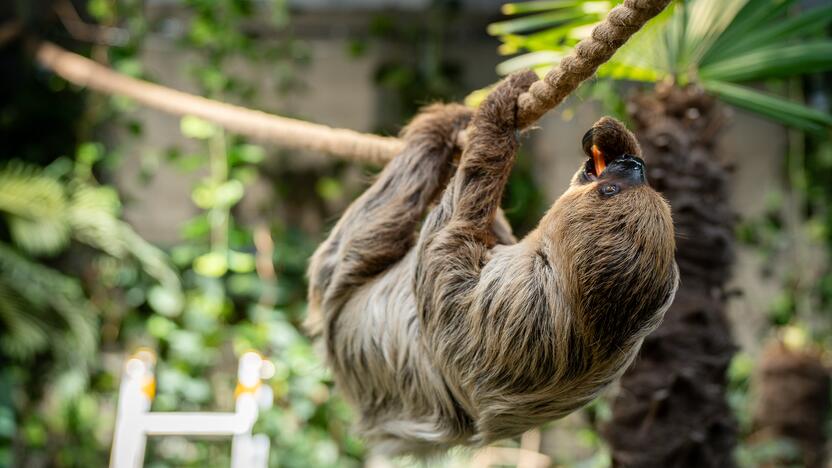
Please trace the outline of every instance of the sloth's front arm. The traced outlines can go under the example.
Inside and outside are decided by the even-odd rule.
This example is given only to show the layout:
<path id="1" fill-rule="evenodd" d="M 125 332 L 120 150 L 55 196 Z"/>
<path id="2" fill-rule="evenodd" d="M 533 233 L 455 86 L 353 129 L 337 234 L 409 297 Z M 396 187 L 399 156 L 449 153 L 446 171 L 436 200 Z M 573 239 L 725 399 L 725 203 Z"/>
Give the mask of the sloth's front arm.
<path id="1" fill-rule="evenodd" d="M 554 266 L 533 234 L 514 246 L 502 246 L 495 250 L 488 228 L 496 212 L 517 151 L 517 130 L 514 124 L 516 99 L 535 78 L 534 73 L 515 75 L 501 84 L 482 105 L 474 118 L 468 145 L 457 171 L 438 205 L 427 217 L 420 236 L 415 283 L 415 290 L 425 346 L 441 369 L 453 394 L 478 426 L 478 437 L 485 441 L 522 432 L 536 423 L 558 417 L 550 407 L 534 415 L 534 401 L 539 398 L 551 399 L 575 389 L 556 385 L 579 371 L 585 356 L 580 356 L 581 338 L 566 313 L 558 313 L 560 291 Z M 591 394 L 565 399 L 563 408 L 553 410 L 564 414 L 585 403 Z M 570 355 L 557 353 L 559 342 L 578 352 Z"/>

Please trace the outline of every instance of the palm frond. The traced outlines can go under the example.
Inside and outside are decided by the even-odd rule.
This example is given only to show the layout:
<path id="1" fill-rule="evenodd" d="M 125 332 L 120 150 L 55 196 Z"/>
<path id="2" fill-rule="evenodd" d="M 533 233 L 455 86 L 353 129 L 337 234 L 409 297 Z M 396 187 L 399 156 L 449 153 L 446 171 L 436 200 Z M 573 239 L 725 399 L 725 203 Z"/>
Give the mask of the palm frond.
<path id="1" fill-rule="evenodd" d="M 775 78 L 782 78 L 832 69 L 832 41 L 814 41 L 809 43 L 780 45 L 771 46 L 751 51 L 743 55 L 728 58 L 702 67 L 699 72 L 701 79 L 711 79 L 726 82 L 760 81 Z"/>
<path id="2" fill-rule="evenodd" d="M 0 169 L 0 210 L 9 214 L 8 221 L 11 236 L 16 245 L 25 251 L 35 255 L 44 254 L 53 254 L 66 246 L 70 237 L 70 230 L 65 218 L 67 204 L 64 189 L 58 180 L 42 175 L 39 168 L 13 162 Z"/>
<path id="3" fill-rule="evenodd" d="M 514 34 L 536 30 L 561 26 L 572 23 L 588 16 L 580 9 L 559 9 L 554 11 L 532 15 L 514 19 L 490 24 L 487 29 L 487 32 L 492 35 L 499 35 Z"/>
<path id="4" fill-rule="evenodd" d="M 820 133 L 832 127 L 832 116 L 792 101 L 743 86 L 714 80 L 706 80 L 701 83 L 706 90 L 717 96 L 724 101 L 735 106 L 754 112 L 762 116 L 789 126 L 811 132 Z"/>
<path id="5" fill-rule="evenodd" d="M 637 33 L 598 71 L 598 76 L 612 79 L 649 82 L 671 77 L 679 84 L 698 81 L 710 91 L 727 102 L 797 128 L 816 131 L 830 128 L 831 116 L 776 96 L 736 84 L 786 78 L 832 69 L 832 40 L 815 38 L 832 22 L 832 4 L 803 11 L 793 11 L 797 0 L 689 0 L 674 3 Z M 504 23 L 490 32 L 501 33 L 506 27 L 513 28 L 512 34 L 501 34 L 501 53 L 513 54 L 526 51 L 499 64 L 498 71 L 502 74 L 530 66 L 541 74 L 570 52 L 578 38 L 585 36 L 598 19 L 620 2 L 609 2 L 603 11 L 581 12 L 581 4 L 601 8 L 600 2 L 536 2 L 526 7 L 514 3 L 508 8 L 512 14 L 535 13 L 527 17 L 520 16 Z M 573 13 L 575 17 L 547 29 L 534 23 L 554 12 L 564 15 Z"/>
<path id="6" fill-rule="evenodd" d="M 530 14 L 490 24 L 487 29 L 489 34 L 500 37 L 503 44 L 499 50 L 505 55 L 524 51 L 549 50 L 553 48 L 569 48 L 589 33 L 594 25 L 601 21 L 612 7 L 620 4 L 622 0 L 600 1 L 578 0 L 556 0 L 505 4 L 502 9 L 505 14 L 510 15 Z"/>
<path id="7" fill-rule="evenodd" d="M 72 236 L 79 241 L 103 251 L 114 257 L 123 258 L 126 253 L 120 234 L 120 221 L 117 216 L 120 209 L 120 203 L 114 190 L 110 188 L 92 186 L 84 184 L 73 184 L 67 217 L 68 223 L 72 229 Z"/>
<path id="8" fill-rule="evenodd" d="M 620 79 L 639 81 L 647 81 L 643 78 L 648 74 L 654 76 L 659 80 L 667 76 L 676 74 L 676 65 L 681 46 L 677 44 L 679 37 L 683 35 L 684 25 L 681 20 L 682 16 L 676 13 L 676 6 L 671 5 L 649 22 L 618 50 L 611 60 L 599 68 L 599 76 Z M 621 74 L 628 69 L 634 71 L 633 75 Z M 646 47 L 647 43 L 659 45 Z M 616 73 L 611 73 L 609 69 L 615 69 Z"/>
<path id="9" fill-rule="evenodd" d="M 23 359 L 49 348 L 64 361 L 90 357 L 97 343 L 96 310 L 88 300 L 78 281 L 28 258 L 24 254 L 54 253 L 66 247 L 71 239 L 88 245 L 112 257 L 136 260 L 147 274 L 156 279 L 168 294 L 182 298 L 180 281 L 166 254 L 143 239 L 125 222 L 119 219 L 121 206 L 115 191 L 78 178 L 65 181 L 62 177 L 72 177 L 72 172 L 56 175 L 41 168 L 17 163 L 11 163 L 0 169 L 0 211 L 5 214 L 10 235 L 20 252 L 0 242 L 0 331 L 0 351 L 8 356 Z"/>
<path id="10" fill-rule="evenodd" d="M 625 80 L 651 83 L 659 81 L 669 74 L 658 67 L 654 67 L 649 64 L 642 66 L 626 62 L 620 62 L 616 60 L 610 60 L 600 67 L 596 73 L 598 77 L 619 80 Z"/>
<path id="11" fill-rule="evenodd" d="M 175 294 L 181 294 L 180 282 L 165 253 L 145 241 L 126 223 L 119 218 L 121 206 L 117 194 L 113 189 L 75 180 L 63 182 L 41 168 L 13 162 L 0 169 L 0 211 L 5 212 L 11 236 L 15 244 L 25 252 L 34 255 L 55 253 L 67 246 L 70 239 L 86 244 L 116 258 L 123 259 L 131 257 L 139 262 L 145 272 Z"/>
<path id="12" fill-rule="evenodd" d="M 502 6 L 501 11 L 504 15 L 510 16 L 511 15 L 550 11 L 562 8 L 574 7 L 584 2 L 580 0 L 550 0 L 546 1 L 532 1 L 516 3 L 507 3 Z"/>
<path id="13" fill-rule="evenodd" d="M 832 21 L 832 5 L 800 12 L 792 16 L 783 16 L 787 6 L 794 2 L 784 2 L 777 8 L 761 8 L 761 11 L 768 13 L 765 17 L 766 22 L 762 24 L 756 21 L 746 27 L 732 26 L 708 52 L 701 62 L 702 66 L 759 49 L 775 45 L 781 45 L 799 38 L 811 37 L 822 32 L 827 25 Z"/>
<path id="14" fill-rule="evenodd" d="M 24 360 L 48 348 L 50 335 L 48 324 L 39 319 L 38 315 L 32 313 L 33 305 L 20 295 L 6 282 L 0 279 L 0 321 L 3 325 L 2 340 L 0 340 L 0 352 L 19 360 Z"/>
<path id="15" fill-rule="evenodd" d="M 729 28 L 736 17 L 749 0 L 698 0 L 700 1 L 684 2 L 679 11 L 687 18 L 683 43 L 684 51 L 678 64 L 681 67 L 695 66 L 707 53 L 719 39 L 722 34 Z"/>
<path id="16" fill-rule="evenodd" d="M 143 270 L 173 294 L 181 296 L 181 283 L 166 254 L 140 237 L 129 224 L 118 218 L 120 203 L 115 192 L 110 188 L 82 185 L 73 190 L 68 216 L 74 238 L 79 241 L 119 259 L 133 258 L 141 264 Z"/>
<path id="17" fill-rule="evenodd" d="M 509 74 L 515 71 L 528 68 L 537 70 L 540 69 L 546 70 L 558 64 L 566 54 L 558 51 L 540 51 L 521 55 L 505 61 L 499 64 L 497 68 L 498 73 L 505 75 Z"/>
<path id="18" fill-rule="evenodd" d="M 86 298 L 78 281 L 59 272 L 23 257 L 8 245 L 0 243 L 0 280 L 4 285 L 7 293 L 0 298 L 4 305 L 3 320 L 7 330 L 24 327 L 33 335 L 37 334 L 34 329 L 39 328 L 50 337 L 50 346 L 66 345 L 73 355 L 61 356 L 65 359 L 85 359 L 90 357 L 97 343 L 96 310 Z M 27 351 L 23 348 L 18 347 L 17 351 Z M 8 291 L 14 291 L 14 296 L 9 295 Z"/>

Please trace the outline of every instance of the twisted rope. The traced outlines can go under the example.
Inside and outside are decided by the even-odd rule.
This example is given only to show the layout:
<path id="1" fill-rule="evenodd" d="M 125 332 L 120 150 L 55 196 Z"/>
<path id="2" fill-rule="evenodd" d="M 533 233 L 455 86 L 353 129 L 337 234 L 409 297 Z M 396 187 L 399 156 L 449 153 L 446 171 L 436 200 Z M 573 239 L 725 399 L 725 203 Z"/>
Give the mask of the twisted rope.
<path id="1" fill-rule="evenodd" d="M 145 106 L 175 115 L 192 115 L 221 126 L 228 130 L 263 142 L 274 143 L 283 147 L 321 151 L 347 160 L 382 165 L 388 161 L 402 149 L 404 143 L 399 139 L 338 128 L 275 115 L 197 96 L 127 76 L 77 54 L 65 50 L 49 42 L 41 42 L 37 48 L 35 55 L 37 61 L 71 83 L 107 94 L 126 96 Z"/>
<path id="2" fill-rule="evenodd" d="M 77 54 L 65 50 L 49 42 L 41 42 L 36 49 L 35 57 L 38 62 L 73 84 L 108 94 L 126 96 L 146 106 L 175 115 L 193 115 L 221 126 L 232 132 L 285 147 L 321 151 L 347 160 L 381 165 L 387 162 L 403 148 L 403 142 L 399 139 L 358 132 L 274 115 L 193 95 L 123 75 Z M 604 63 L 636 32 L 666 7 L 671 0 L 626 0 L 622 4 L 611 10 L 606 19 L 595 27 L 589 37 L 581 41 L 570 54 L 518 98 L 518 123 L 521 128 L 528 127 L 561 102 Z M 460 132 L 460 146 L 464 146 L 465 132 Z"/>
<path id="3" fill-rule="evenodd" d="M 656 16 L 669 4 L 670 0 L 626 0 L 623 4 L 612 9 L 605 20 L 593 29 L 590 36 L 578 43 L 572 54 L 562 59 L 559 66 L 553 68 L 539 81 L 533 84 L 528 91 L 518 98 L 520 128 L 525 128 L 540 119 L 543 115 L 561 102 L 585 80 L 594 74 L 599 66 L 608 61 L 621 46 L 649 20 Z"/>

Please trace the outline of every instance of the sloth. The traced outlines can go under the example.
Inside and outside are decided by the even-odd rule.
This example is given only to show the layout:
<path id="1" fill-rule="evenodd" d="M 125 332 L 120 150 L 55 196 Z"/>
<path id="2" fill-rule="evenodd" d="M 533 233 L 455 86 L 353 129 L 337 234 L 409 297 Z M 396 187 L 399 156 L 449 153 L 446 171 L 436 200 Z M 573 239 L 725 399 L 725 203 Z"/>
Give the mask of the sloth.
<path id="1" fill-rule="evenodd" d="M 583 148 L 590 158 L 579 168 L 566 191 L 545 214 L 536 229 L 517 242 L 498 207 L 518 148 L 517 99 L 537 77 L 529 71 L 505 78 L 474 113 L 461 105 L 433 105 L 423 109 L 401 133 L 406 145 L 362 196 L 352 203 L 310 261 L 307 329 L 322 343 L 338 389 L 358 413 L 358 429 L 376 453 L 430 455 L 457 445 L 478 446 L 509 437 L 568 414 L 591 401 L 629 366 L 646 335 L 658 326 L 678 287 L 673 225 L 667 201 L 648 185 L 637 139 L 619 122 L 605 116 L 584 135 Z M 466 127 L 467 143 L 462 155 L 454 142 Z"/>

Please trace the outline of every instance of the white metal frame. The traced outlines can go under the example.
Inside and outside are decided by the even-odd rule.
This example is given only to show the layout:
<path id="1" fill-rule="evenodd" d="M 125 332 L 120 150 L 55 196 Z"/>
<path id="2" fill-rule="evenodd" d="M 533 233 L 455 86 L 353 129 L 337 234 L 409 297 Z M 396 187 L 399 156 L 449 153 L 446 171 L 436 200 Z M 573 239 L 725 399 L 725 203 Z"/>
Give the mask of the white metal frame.
<path id="1" fill-rule="evenodd" d="M 206 436 L 211 437 L 232 436 L 231 468 L 265 468 L 268 462 L 269 440 L 265 434 L 253 435 L 252 428 L 257 419 L 260 410 L 271 406 L 273 397 L 270 386 L 261 384 L 261 378 L 269 378 L 274 370 L 273 365 L 255 352 L 247 352 L 240 357 L 238 371 L 238 383 L 235 391 L 236 403 L 234 413 L 182 412 L 150 412 L 151 402 L 155 395 L 155 356 L 150 350 L 140 350 L 128 359 L 125 365 L 119 393 L 116 424 L 111 454 L 110 468 L 142 468 L 147 436 Z"/>

